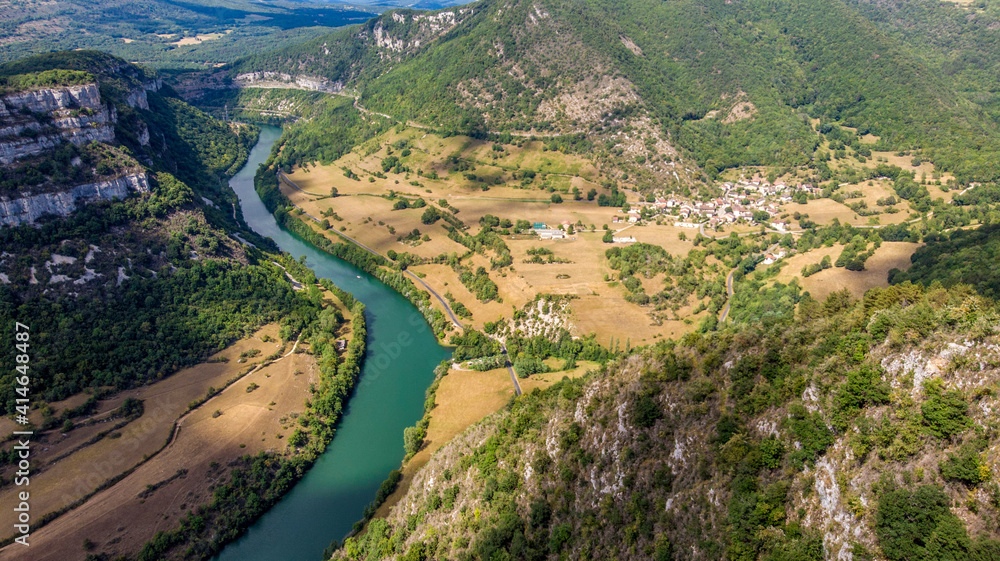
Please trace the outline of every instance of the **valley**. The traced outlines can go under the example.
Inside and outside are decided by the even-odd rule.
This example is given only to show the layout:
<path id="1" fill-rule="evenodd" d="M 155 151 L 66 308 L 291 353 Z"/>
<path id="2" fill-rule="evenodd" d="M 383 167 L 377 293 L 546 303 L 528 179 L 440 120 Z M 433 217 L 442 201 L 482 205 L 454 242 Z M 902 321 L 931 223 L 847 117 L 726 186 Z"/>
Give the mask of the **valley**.
<path id="1" fill-rule="evenodd" d="M 31 430 L 31 550 L 7 537 L 0 558 L 118 561 L 626 559 L 764 561 L 896 561 L 1000 558 L 999 356 L 1000 130 L 994 84 L 1000 11 L 987 2 L 828 0 L 494 0 L 369 4 L 226 0 L 48 3 L 22 0 L 0 14 L 0 339 L 13 339 L 12 326 L 31 321 L 30 384 L 23 382 L 23 358 L 0 354 L 0 498 L 18 501 L 16 431 Z"/>

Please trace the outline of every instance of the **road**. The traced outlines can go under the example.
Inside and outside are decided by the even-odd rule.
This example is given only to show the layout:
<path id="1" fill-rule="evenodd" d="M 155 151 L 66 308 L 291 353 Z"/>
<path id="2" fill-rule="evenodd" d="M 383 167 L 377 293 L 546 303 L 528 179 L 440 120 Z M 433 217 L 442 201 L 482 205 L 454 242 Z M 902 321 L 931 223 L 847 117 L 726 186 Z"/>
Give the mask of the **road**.
<path id="1" fill-rule="evenodd" d="M 737 268 L 733 268 L 728 274 L 726 283 L 727 295 L 727 301 L 719 320 L 720 323 L 725 322 L 731 307 L 731 299 L 734 293 L 733 286 L 733 278 Z"/>
<path id="2" fill-rule="evenodd" d="M 801 235 L 809 230 L 778 230 L 771 228 L 765 228 L 766 232 L 784 234 Z M 862 229 L 879 229 L 894 225 L 896 224 L 880 224 L 878 225 L 851 225 L 852 227 Z M 925 219 L 929 219 L 935 214 L 931 211 L 926 215 L 904 222 L 904 224 L 911 224 L 919 222 Z M 708 237 L 714 239 L 719 239 L 719 237 L 706 234 L 704 222 L 699 227 L 699 231 L 702 236 Z M 759 230 L 758 231 L 739 233 L 736 236 L 741 237 L 760 234 Z M 727 235 L 720 237 L 729 237 Z"/>
<path id="3" fill-rule="evenodd" d="M 517 377 L 512 367 L 507 350 L 505 344 L 501 343 L 502 354 L 504 355 L 505 359 L 505 364 L 510 376 L 515 389 L 515 394 L 519 396 L 522 395 L 522 391 L 520 387 L 518 382 Z"/>
<path id="4" fill-rule="evenodd" d="M 726 280 L 727 300 L 726 304 L 720 316 L 719 323 L 725 322 L 728 316 L 731 306 L 731 300 L 734 293 L 734 273 L 737 271 L 738 267 L 731 270 L 728 275 Z M 779 246 L 779 244 L 774 244 L 765 250 L 765 254 L 774 252 Z"/>

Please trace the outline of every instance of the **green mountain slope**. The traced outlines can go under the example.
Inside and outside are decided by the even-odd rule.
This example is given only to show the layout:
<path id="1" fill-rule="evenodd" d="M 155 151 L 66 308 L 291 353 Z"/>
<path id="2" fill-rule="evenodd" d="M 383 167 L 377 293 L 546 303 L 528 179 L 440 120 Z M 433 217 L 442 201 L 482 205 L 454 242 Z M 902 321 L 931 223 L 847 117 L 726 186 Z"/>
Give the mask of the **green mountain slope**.
<path id="1" fill-rule="evenodd" d="M 248 58 L 234 65 L 232 76 L 264 71 L 323 77 L 331 88 L 356 90 L 363 108 L 449 130 L 511 132 L 583 133 L 598 144 L 634 130 L 649 141 L 670 143 L 711 175 L 724 168 L 758 164 L 788 166 L 809 164 L 818 139 L 807 119 L 841 122 L 881 137 L 878 148 L 922 150 L 925 157 L 962 178 L 994 179 L 997 130 L 980 107 L 960 96 L 905 45 L 883 33 L 842 1 L 799 0 L 727 2 L 723 0 L 660 2 L 649 0 L 563 0 L 504 2 L 487 0 L 429 14 L 403 10 L 387 13 L 367 23 L 287 49 Z M 668 162 L 682 162 L 667 151 Z"/>
<path id="2" fill-rule="evenodd" d="M 548 390 L 512 399 L 506 408 L 476 425 L 436 452 L 386 518 L 372 520 L 363 536 L 349 539 L 333 558 L 357 560 L 396 559 L 652 559 L 809 560 L 832 559 L 995 559 L 1000 550 L 996 525 L 1000 498 L 995 475 L 1000 467 L 996 418 L 998 371 L 996 308 L 967 289 L 948 291 L 906 285 L 869 292 L 861 303 L 837 293 L 823 304 L 806 299 L 796 316 L 767 327 L 753 320 L 708 336 L 690 334 L 678 342 L 660 343 L 576 381 L 565 380 Z"/>
<path id="3" fill-rule="evenodd" d="M 1000 116 L 1000 93 L 997 86 L 1000 75 L 1000 7 L 996 2 L 959 3 L 930 0 L 900 1 L 847 0 L 849 4 L 881 30 L 897 38 L 922 57 L 928 67 L 950 80 L 954 88 L 971 100 L 987 108 L 995 120 Z"/>

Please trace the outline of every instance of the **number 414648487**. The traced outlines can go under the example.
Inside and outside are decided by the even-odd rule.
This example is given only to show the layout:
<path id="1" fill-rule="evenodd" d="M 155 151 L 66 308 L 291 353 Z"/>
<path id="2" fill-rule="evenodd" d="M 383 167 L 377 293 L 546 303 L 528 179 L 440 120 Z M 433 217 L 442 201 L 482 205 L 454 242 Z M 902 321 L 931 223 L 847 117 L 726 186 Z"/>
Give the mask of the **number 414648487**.
<path id="1" fill-rule="evenodd" d="M 28 351 L 30 335 L 28 326 L 19 322 L 15 322 L 15 328 L 14 341 L 17 352 L 15 359 L 16 364 L 15 369 L 18 374 L 15 378 L 16 385 L 15 390 L 17 395 L 16 402 L 16 420 L 21 424 L 28 424 L 27 413 L 29 408 L 30 379 L 28 374 L 30 358 Z"/>

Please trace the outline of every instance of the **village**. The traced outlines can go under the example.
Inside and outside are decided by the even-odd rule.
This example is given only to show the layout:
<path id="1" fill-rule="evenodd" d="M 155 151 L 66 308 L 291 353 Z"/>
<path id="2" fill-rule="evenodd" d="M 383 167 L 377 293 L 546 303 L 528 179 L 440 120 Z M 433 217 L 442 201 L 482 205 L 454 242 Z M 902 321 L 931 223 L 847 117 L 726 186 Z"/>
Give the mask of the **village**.
<path id="1" fill-rule="evenodd" d="M 782 206 L 797 199 L 820 196 L 820 189 L 808 183 L 790 185 L 780 181 L 773 183 L 757 177 L 749 180 L 744 179 L 734 182 L 725 182 L 720 185 L 723 195 L 704 201 L 689 200 L 675 196 L 659 197 L 649 200 L 630 203 L 611 217 L 611 228 L 605 238 L 608 243 L 625 244 L 638 242 L 635 237 L 621 233 L 630 226 L 653 220 L 661 221 L 663 216 L 671 216 L 675 228 L 716 231 L 728 225 L 743 224 L 759 224 L 778 232 L 788 232 L 790 225 L 777 217 L 782 213 Z M 558 225 L 535 222 L 530 230 L 542 240 L 564 239 L 574 234 L 574 225 L 567 220 Z M 770 264 L 786 255 L 783 249 L 764 255 L 764 264 Z"/>
<path id="2" fill-rule="evenodd" d="M 782 182 L 771 183 L 758 178 L 736 182 L 726 182 L 720 185 L 724 195 L 707 201 L 691 201 L 675 197 L 667 198 L 658 197 L 652 202 L 635 203 L 628 211 L 626 220 L 633 223 L 644 219 L 644 211 L 648 217 L 663 213 L 676 217 L 674 227 L 697 229 L 715 229 L 719 227 L 740 222 L 761 224 L 779 231 L 788 231 L 789 223 L 773 218 L 781 213 L 781 205 L 792 202 L 796 197 L 818 196 L 821 190 L 809 184 L 788 185 Z M 619 222 L 621 218 L 615 217 L 612 222 Z"/>

